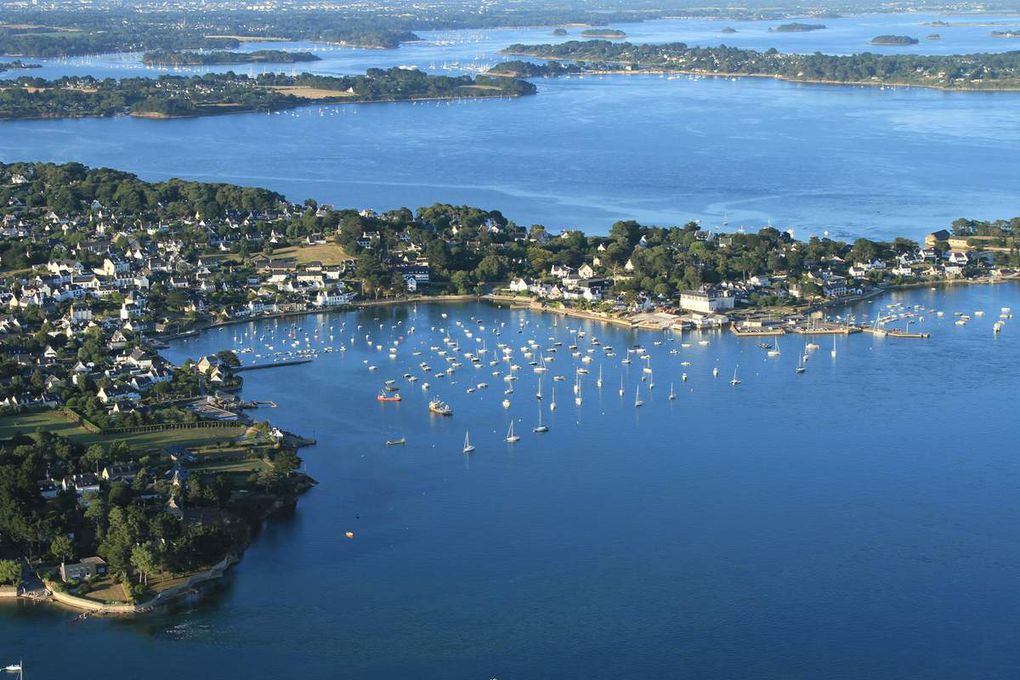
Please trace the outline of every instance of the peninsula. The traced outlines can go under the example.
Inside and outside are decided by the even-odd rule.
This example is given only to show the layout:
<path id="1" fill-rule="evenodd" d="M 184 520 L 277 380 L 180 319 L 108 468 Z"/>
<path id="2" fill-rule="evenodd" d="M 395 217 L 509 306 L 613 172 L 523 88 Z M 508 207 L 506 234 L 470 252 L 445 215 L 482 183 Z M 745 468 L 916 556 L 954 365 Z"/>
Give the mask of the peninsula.
<path id="1" fill-rule="evenodd" d="M 509 55 L 552 60 L 578 62 L 587 72 L 668 72 L 710 76 L 728 76 L 768 77 L 802 83 L 912 86 L 951 90 L 1020 90 L 1020 51 L 961 55 L 884 55 L 865 53 L 847 56 L 785 53 L 772 49 L 761 51 L 728 47 L 692 47 L 683 43 L 647 44 L 618 43 L 607 41 L 569 41 L 561 44 L 511 45 L 502 52 Z"/>
<path id="2" fill-rule="evenodd" d="M 202 52 L 198 51 L 159 50 L 145 53 L 141 60 L 143 64 L 155 66 L 225 65 L 260 63 L 279 63 L 283 64 L 319 61 L 321 57 L 309 52 L 294 52 L 282 50 L 259 50 L 251 52 L 209 51 Z"/>
<path id="3" fill-rule="evenodd" d="M 313 104 L 512 97 L 536 93 L 534 84 L 512 78 L 480 75 L 456 77 L 429 75 L 415 69 L 392 68 L 387 70 L 371 69 L 363 76 L 319 76 L 306 73 L 296 76 L 279 74 L 239 75 L 234 73 L 197 75 L 192 77 L 170 76 L 98 80 L 90 77 L 65 77 L 54 81 L 22 77 L 0 90 L 0 119 L 73 117 L 129 115 L 152 118 L 175 118 L 232 113 L 276 111 Z"/>
<path id="4" fill-rule="evenodd" d="M 444 204 L 383 212 L 291 202 L 269 190 L 176 180 L 150 183 L 124 172 L 74 164 L 0 163 L 0 300 L 6 308 L 0 328 L 0 550 L 19 559 L 0 560 L 0 582 L 18 586 L 15 595 L 45 599 L 100 613 L 139 614 L 167 603 L 205 580 L 218 578 L 240 555 L 265 516 L 290 505 L 314 482 L 300 471 L 296 447 L 308 442 L 245 414 L 257 405 L 236 397 L 244 370 L 256 366 L 229 350 L 172 365 L 157 352 L 166 339 L 223 324 L 349 308 L 360 300 L 406 300 L 410 296 L 498 292 L 496 297 L 640 328 L 647 322 L 729 324 L 729 315 L 781 308 L 795 313 L 880 292 L 890 286 L 949 281 L 994 280 L 1016 276 L 1020 219 L 987 222 L 962 219 L 929 235 L 923 246 L 908 239 L 839 241 L 817 238 L 801 241 L 771 226 L 754 233 L 713 232 L 693 223 L 665 228 L 618 221 L 605 237 L 519 226 L 494 210 Z"/>

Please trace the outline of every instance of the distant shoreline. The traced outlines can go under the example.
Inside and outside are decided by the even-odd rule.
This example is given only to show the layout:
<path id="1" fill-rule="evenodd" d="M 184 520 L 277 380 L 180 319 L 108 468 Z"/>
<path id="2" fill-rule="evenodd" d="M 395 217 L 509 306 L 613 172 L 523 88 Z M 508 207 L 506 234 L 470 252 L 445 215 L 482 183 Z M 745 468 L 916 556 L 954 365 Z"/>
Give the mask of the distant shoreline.
<path id="1" fill-rule="evenodd" d="M 640 64 L 636 64 L 638 70 L 629 70 L 625 68 L 604 70 L 596 69 L 581 70 L 580 75 L 683 75 L 720 78 L 750 78 L 769 79 L 799 84 L 820 85 L 881 87 L 926 89 L 947 92 L 1020 92 L 1020 83 L 1010 87 L 962 87 L 907 83 L 867 81 L 840 81 L 791 77 L 780 74 L 765 74 L 730 72 L 710 72 L 682 69 L 665 69 L 660 67 L 640 68 Z M 505 52 L 507 56 L 526 57 L 549 62 L 582 61 L 557 57 L 543 57 L 523 52 Z M 630 65 L 630 62 L 612 62 L 623 66 Z"/>

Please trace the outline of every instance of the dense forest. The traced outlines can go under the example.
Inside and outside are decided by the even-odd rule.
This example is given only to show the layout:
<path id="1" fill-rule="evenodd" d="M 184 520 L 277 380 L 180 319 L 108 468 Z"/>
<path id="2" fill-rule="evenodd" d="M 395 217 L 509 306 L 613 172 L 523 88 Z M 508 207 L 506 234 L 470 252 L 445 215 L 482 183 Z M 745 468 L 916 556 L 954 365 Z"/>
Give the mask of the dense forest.
<path id="1" fill-rule="evenodd" d="M 125 114 L 162 117 L 179 117 L 255 111 L 272 111 L 316 103 L 390 101 L 435 98 L 442 99 L 500 97 L 533 94 L 537 89 L 530 83 L 512 78 L 479 75 L 456 77 L 429 75 L 415 69 L 370 69 L 365 75 L 336 77 L 305 74 L 294 76 L 280 74 L 240 75 L 234 73 L 99 80 L 89 77 L 67 77 L 53 80 L 25 77 L 12 81 L 16 86 L 0 90 L 0 119 L 105 116 Z"/>
<path id="2" fill-rule="evenodd" d="M 743 75 L 766 76 L 802 82 L 909 85 L 953 89 L 1020 89 L 1020 51 L 995 54 L 945 55 L 882 55 L 867 53 L 845 56 L 781 53 L 774 49 L 760 51 L 723 46 L 706 48 L 689 46 L 683 43 L 647 44 L 618 43 L 601 40 L 597 41 L 572 41 L 556 45 L 513 45 L 504 50 L 506 54 L 539 58 L 583 62 L 585 69 L 595 71 L 619 70 L 622 66 L 632 70 L 664 70 L 711 75 Z"/>
<path id="3" fill-rule="evenodd" d="M 251 52 L 214 51 L 201 52 L 194 51 L 159 50 L 145 53 L 142 58 L 142 64 L 157 66 L 223 65 L 258 63 L 292 63 L 317 61 L 321 58 L 311 52 L 294 52 L 282 50 L 259 50 Z"/>

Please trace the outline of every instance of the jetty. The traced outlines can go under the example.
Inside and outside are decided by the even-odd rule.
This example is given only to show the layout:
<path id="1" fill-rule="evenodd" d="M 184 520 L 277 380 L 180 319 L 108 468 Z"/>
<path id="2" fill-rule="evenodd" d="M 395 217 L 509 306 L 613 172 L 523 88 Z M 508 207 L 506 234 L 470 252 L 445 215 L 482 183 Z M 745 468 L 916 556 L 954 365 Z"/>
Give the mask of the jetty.
<path id="1" fill-rule="evenodd" d="M 900 329 L 867 328 L 863 328 L 863 332 L 871 334 L 878 337 L 888 337 L 914 339 L 928 339 L 931 335 L 926 332 L 912 332 Z"/>
<path id="2" fill-rule="evenodd" d="M 312 362 L 314 359 L 304 358 L 299 359 L 294 359 L 270 363 L 258 364 L 253 364 L 239 367 L 233 370 L 236 372 L 259 370 L 286 366 L 290 366 L 304 364 Z"/>

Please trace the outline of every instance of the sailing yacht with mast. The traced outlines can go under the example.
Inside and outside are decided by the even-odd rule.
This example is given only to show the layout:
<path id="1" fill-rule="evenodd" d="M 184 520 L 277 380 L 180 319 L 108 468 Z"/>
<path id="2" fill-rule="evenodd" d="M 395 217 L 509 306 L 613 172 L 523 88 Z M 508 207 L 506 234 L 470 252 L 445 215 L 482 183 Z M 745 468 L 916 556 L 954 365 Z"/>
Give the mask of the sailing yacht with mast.
<path id="1" fill-rule="evenodd" d="M 601 389 L 603 385 L 602 370 L 602 365 L 600 364 L 598 377 L 596 383 L 597 388 Z"/>
<path id="2" fill-rule="evenodd" d="M 555 394 L 555 382 L 552 389 L 552 393 L 551 400 L 549 406 L 550 411 L 555 411 L 556 407 Z"/>
<path id="3" fill-rule="evenodd" d="M 539 406 L 538 413 L 538 424 L 533 428 L 533 432 L 538 433 L 543 433 L 548 432 L 549 428 L 543 423 L 542 418 L 542 411 L 541 406 Z"/>
<path id="4" fill-rule="evenodd" d="M 623 397 L 625 392 L 624 387 L 624 380 L 622 375 L 621 374 L 620 383 L 620 387 L 618 391 L 620 397 Z"/>
<path id="5" fill-rule="evenodd" d="M 836 358 L 837 356 L 836 342 L 836 338 L 837 337 L 833 336 L 833 347 L 830 353 L 830 354 L 832 358 Z"/>
<path id="6" fill-rule="evenodd" d="M 644 405 L 644 401 L 640 397 L 640 383 L 636 387 L 634 406 L 636 409 Z"/>
<path id="7" fill-rule="evenodd" d="M 508 432 L 505 441 L 508 443 L 515 443 L 520 440 L 520 436 L 514 433 L 514 421 L 511 419 Z"/>
<path id="8" fill-rule="evenodd" d="M 734 370 L 733 377 L 730 382 L 731 385 L 736 386 L 741 384 L 741 380 L 737 377 L 737 371 L 738 365 Z"/>
<path id="9" fill-rule="evenodd" d="M 466 430 L 464 442 L 462 450 L 465 454 L 474 452 L 476 449 L 476 447 L 470 443 L 469 434 Z"/>
<path id="10" fill-rule="evenodd" d="M 676 395 L 674 389 L 673 383 L 670 383 L 670 391 L 668 397 L 669 400 L 671 401 L 676 399 Z"/>

